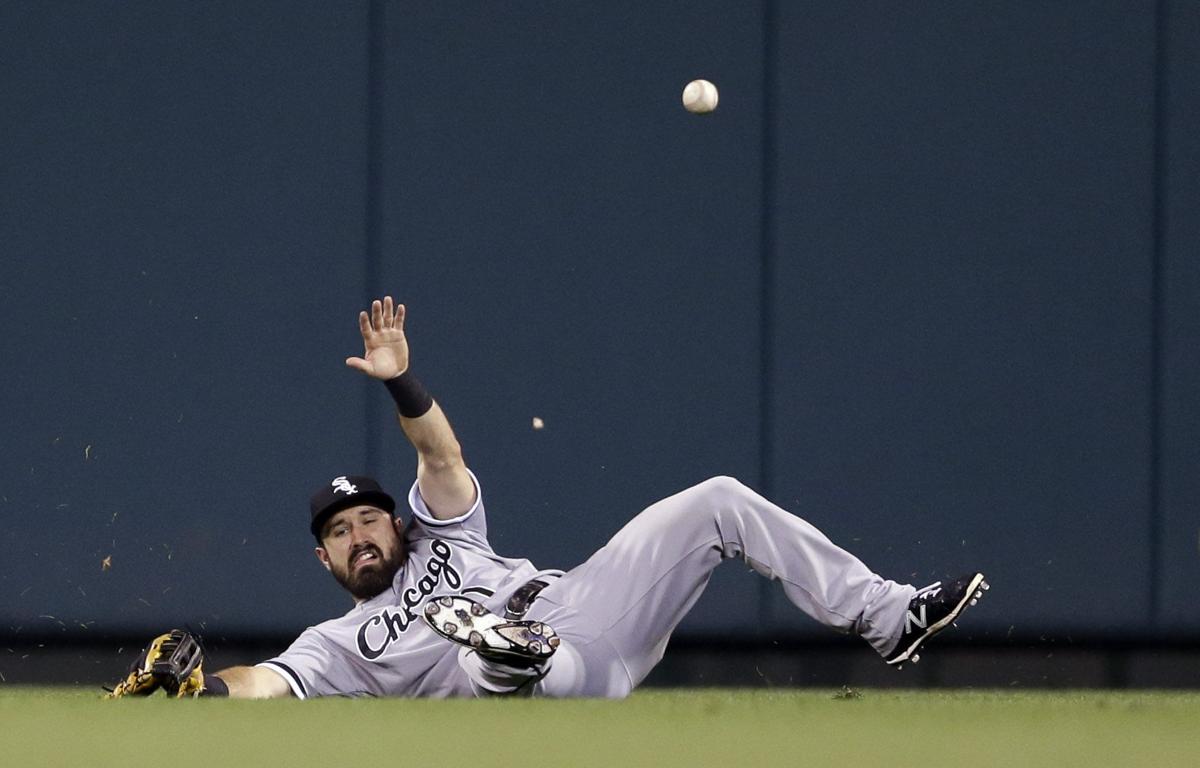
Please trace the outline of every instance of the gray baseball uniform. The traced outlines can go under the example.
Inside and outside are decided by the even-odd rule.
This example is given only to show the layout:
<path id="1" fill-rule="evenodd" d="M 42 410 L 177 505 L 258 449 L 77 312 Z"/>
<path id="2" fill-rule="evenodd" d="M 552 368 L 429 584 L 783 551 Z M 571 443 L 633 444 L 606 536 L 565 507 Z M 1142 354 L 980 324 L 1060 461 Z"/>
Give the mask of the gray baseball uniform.
<path id="1" fill-rule="evenodd" d="M 671 633 L 701 594 L 714 568 L 726 559 L 741 558 L 760 574 L 780 582 L 789 601 L 822 624 L 841 631 L 858 633 L 883 655 L 897 644 L 914 587 L 884 580 L 805 521 L 779 508 L 732 478 L 716 477 L 654 504 L 637 516 L 586 562 L 568 572 L 537 570 L 528 560 L 499 557 L 488 544 L 482 493 L 478 489 L 475 507 L 457 519 L 442 522 L 431 517 L 415 483 L 408 498 L 414 516 L 406 532 L 408 558 L 389 589 L 338 618 L 307 629 L 282 655 L 261 664 L 283 675 L 297 696 L 346 695 L 405 696 L 472 696 L 519 691 L 534 695 L 622 697 L 639 684 L 662 657 Z M 519 669 L 484 661 L 473 652 L 445 641 L 420 620 L 422 606 L 433 595 L 463 593 L 501 614 L 510 595 L 534 577 L 550 583 L 533 602 L 525 618 L 548 622 L 563 640 L 548 670 Z"/>

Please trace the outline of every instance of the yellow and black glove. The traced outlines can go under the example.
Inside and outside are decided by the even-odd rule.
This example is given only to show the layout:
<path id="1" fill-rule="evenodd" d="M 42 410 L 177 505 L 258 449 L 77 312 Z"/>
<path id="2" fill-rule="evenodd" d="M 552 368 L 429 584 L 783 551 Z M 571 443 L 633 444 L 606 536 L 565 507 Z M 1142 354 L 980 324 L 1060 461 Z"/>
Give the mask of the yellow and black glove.
<path id="1" fill-rule="evenodd" d="M 105 698 L 113 699 L 131 696 L 147 696 L 162 688 L 170 696 L 177 698 L 195 697 L 205 694 L 219 694 L 228 691 L 210 690 L 224 688 L 223 684 L 207 686 L 203 669 L 203 652 L 199 642 L 193 635 L 182 630 L 175 629 L 155 638 L 133 663 L 126 676 Z"/>

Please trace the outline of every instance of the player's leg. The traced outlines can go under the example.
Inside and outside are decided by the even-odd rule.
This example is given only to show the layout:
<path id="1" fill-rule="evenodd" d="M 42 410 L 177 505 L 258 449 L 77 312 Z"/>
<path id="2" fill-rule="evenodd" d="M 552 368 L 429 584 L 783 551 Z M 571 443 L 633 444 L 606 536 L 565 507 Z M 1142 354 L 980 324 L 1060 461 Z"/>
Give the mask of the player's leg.
<path id="1" fill-rule="evenodd" d="M 553 658 L 534 666 L 514 666 L 467 649 L 459 658 L 478 694 L 522 694 L 620 697 L 628 694 L 661 658 L 672 631 L 701 594 L 716 566 L 726 559 L 740 558 L 761 574 L 779 582 L 790 600 L 814 619 L 834 629 L 860 634 L 892 664 L 911 659 L 921 643 L 955 619 L 982 584 L 979 573 L 941 589 L 917 590 L 882 578 L 803 520 L 778 507 L 731 478 L 715 478 L 655 504 L 636 517 L 588 561 L 543 589 L 527 618 L 553 626 L 561 642 Z M 920 615 L 905 615 L 916 606 Z"/>
<path id="2" fill-rule="evenodd" d="M 662 657 L 670 634 L 701 594 L 715 568 L 725 559 L 740 558 L 761 574 L 780 583 L 788 600 L 817 621 L 836 630 L 859 634 L 884 656 L 895 650 L 904 628 L 906 611 L 916 589 L 877 576 L 855 556 L 837 546 L 810 524 L 778 507 L 732 478 L 714 478 L 654 504 L 636 517 L 589 560 L 543 590 L 534 607 L 545 611 L 545 604 L 568 606 L 579 613 L 572 629 L 587 637 L 603 637 L 617 649 L 635 686 Z"/>

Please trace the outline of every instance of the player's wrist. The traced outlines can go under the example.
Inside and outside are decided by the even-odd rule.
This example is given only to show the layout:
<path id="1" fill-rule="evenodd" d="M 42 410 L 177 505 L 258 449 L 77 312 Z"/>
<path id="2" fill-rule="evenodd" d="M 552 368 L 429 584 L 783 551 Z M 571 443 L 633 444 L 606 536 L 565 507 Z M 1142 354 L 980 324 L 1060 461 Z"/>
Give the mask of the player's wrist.
<path id="1" fill-rule="evenodd" d="M 392 397 L 401 416 L 407 418 L 418 418 L 424 415 L 432 408 L 433 400 L 422 384 L 412 373 L 410 367 L 402 373 L 383 382 L 389 393 Z"/>
<path id="2" fill-rule="evenodd" d="M 215 674 L 204 673 L 203 677 L 204 683 L 199 695 L 203 697 L 229 697 L 229 688 L 226 682 L 221 678 Z"/>

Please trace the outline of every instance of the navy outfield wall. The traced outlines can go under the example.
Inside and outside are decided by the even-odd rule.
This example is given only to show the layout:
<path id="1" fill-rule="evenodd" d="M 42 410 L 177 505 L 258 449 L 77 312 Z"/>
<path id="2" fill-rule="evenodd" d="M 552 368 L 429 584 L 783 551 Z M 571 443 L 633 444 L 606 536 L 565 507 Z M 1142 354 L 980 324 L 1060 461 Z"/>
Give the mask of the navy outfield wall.
<path id="1" fill-rule="evenodd" d="M 1161 631 L 1194 633 L 1200 629 L 1200 613 L 1192 586 L 1200 577 L 1200 420 L 1200 266 L 1200 133 L 1200 102 L 1194 84 L 1200 81 L 1200 8 L 1191 3 L 1166 3 L 1159 19 L 1160 82 L 1156 126 L 1158 134 L 1157 174 L 1155 178 L 1158 300 L 1155 305 L 1156 396 L 1155 515 L 1150 520 L 1162 567 L 1156 570 L 1157 626 Z"/>
<path id="2" fill-rule="evenodd" d="M 1 514 L 0 609 L 4 632 L 59 635 L 152 630 L 185 624 L 263 631 L 304 624 L 318 611 L 334 610 L 340 598 L 314 571 L 304 521 L 307 486 L 344 465 L 361 466 L 366 452 L 361 438 L 364 389 L 340 371 L 363 290 L 366 8 L 312 3 L 94 3 L 6 3 L 0 6 L 0 137 L 1 358 L 4 364 Z"/>
<path id="3" fill-rule="evenodd" d="M 357 346 L 353 315 L 367 296 L 392 290 L 409 304 L 414 359 L 453 420 L 486 493 L 496 550 L 560 568 L 579 562 L 643 505 L 713 474 L 734 474 L 820 526 L 884 573 L 921 582 L 979 563 L 999 585 L 972 626 L 977 637 L 1194 633 L 1200 616 L 1185 586 L 1196 578 L 1197 341 L 1195 72 L 1200 13 L 1181 3 L 1096 3 L 1087 8 L 872 4 L 831 10 L 821 3 L 608 3 L 602 7 L 378 2 L 349 4 L 152 4 L 107 7 L 10 3 L 1 7 L 0 220 L 5 436 L 0 445 L 1 632 L 71 635 L 152 631 L 172 623 L 275 636 L 342 611 L 347 603 L 312 559 L 304 522 L 307 492 L 328 475 L 369 467 L 402 494 L 414 462 L 388 421 L 385 396 L 341 367 Z M 683 628 L 693 634 L 820 634 L 740 566 L 726 567 Z M 722 107 L 705 119 L 683 113 L 677 92 L 697 75 L 722 87 Z"/>
<path id="4" fill-rule="evenodd" d="M 786 4 L 779 28 L 779 71 L 797 75 L 779 102 L 779 230 L 773 403 L 777 492 L 843 540 L 861 539 L 859 549 L 890 572 L 921 579 L 973 564 L 995 576 L 986 614 L 1003 632 L 1139 632 L 1152 620 L 1148 597 L 1154 579 L 1148 514 L 1151 463 L 1152 307 L 1155 36 L 1153 5 L 1123 3 L 1105 7 L 928 5 L 847 15 L 829 6 Z M 790 627 L 792 615 L 775 599 L 776 615 Z"/>

